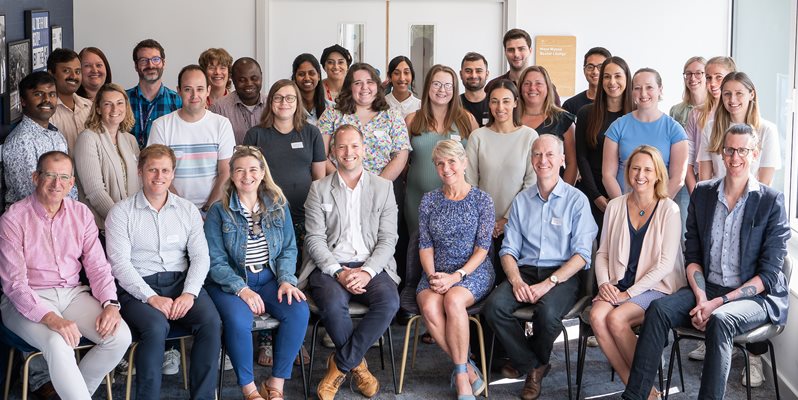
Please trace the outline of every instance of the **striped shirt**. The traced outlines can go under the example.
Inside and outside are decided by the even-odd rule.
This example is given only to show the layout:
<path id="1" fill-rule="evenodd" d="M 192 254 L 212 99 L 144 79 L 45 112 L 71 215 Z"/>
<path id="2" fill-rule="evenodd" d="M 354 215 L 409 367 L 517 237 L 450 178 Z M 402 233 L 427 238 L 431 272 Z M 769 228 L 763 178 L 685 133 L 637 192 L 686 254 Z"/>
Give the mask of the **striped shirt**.
<path id="1" fill-rule="evenodd" d="M 138 85 L 127 90 L 131 108 L 135 119 L 135 123 L 130 133 L 135 136 L 140 148 L 143 148 L 148 142 L 149 135 L 153 121 L 182 107 L 182 99 L 176 92 L 168 88 L 162 84 L 157 94 L 153 100 L 149 101 L 142 93 Z"/>
<path id="2" fill-rule="evenodd" d="M 267 265 L 269 260 L 269 250 L 268 243 L 262 230 L 255 231 L 253 218 L 251 213 L 242 205 L 242 212 L 246 219 L 248 224 L 247 249 L 245 260 L 245 266 L 254 266 Z M 260 207 L 256 203 L 255 212 L 259 211 Z M 260 224 L 260 219 L 258 221 Z"/>

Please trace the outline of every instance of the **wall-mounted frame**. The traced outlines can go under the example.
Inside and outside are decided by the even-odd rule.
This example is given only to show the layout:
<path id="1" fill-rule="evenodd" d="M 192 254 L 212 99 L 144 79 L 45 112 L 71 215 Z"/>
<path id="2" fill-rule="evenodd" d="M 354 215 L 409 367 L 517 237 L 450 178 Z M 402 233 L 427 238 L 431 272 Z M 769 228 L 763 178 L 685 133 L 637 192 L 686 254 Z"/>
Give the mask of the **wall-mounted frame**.
<path id="1" fill-rule="evenodd" d="M 63 27 L 56 25 L 51 26 L 51 52 L 56 49 L 63 48 Z"/>
<path id="2" fill-rule="evenodd" d="M 13 123 L 22 118 L 22 112 L 20 100 L 19 83 L 26 76 L 31 73 L 32 64 L 31 63 L 31 42 L 29 38 L 17 41 L 8 43 L 8 50 L 7 54 L 8 60 L 8 89 L 9 95 L 7 113 L 9 123 Z"/>
<path id="3" fill-rule="evenodd" d="M 5 14 L 0 14 L 0 95 L 6 93 L 7 89 L 7 67 L 6 36 L 6 18 Z M 2 124 L 2 120 L 0 118 L 0 124 Z"/>
<path id="4" fill-rule="evenodd" d="M 26 38 L 31 39 L 31 51 L 32 71 L 41 71 L 46 70 L 46 63 L 50 53 L 50 28 L 49 11 L 43 10 L 25 10 L 25 26 Z"/>

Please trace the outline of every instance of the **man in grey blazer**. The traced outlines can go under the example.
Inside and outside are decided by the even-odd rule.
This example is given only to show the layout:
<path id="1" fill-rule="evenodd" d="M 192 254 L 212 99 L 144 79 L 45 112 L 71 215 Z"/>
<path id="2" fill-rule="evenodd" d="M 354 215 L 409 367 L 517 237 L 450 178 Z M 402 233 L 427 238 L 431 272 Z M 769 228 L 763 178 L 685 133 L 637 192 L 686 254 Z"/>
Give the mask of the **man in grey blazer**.
<path id="1" fill-rule="evenodd" d="M 397 205 L 394 198 L 392 182 L 364 170 L 362 164 L 365 149 L 361 132 L 353 125 L 343 125 L 334 131 L 330 151 L 337 164 L 337 172 L 312 183 L 305 205 L 306 229 L 302 271 L 298 279 L 300 289 L 309 286 L 311 296 L 320 309 L 321 319 L 337 350 L 328 358 L 328 371 L 317 387 L 318 397 L 323 400 L 333 399 L 350 370 L 358 390 L 367 397 L 373 397 L 379 390 L 379 382 L 368 370 L 364 357 L 367 350 L 386 331 L 399 307 L 398 286 L 399 281 L 393 256 L 397 237 Z M 353 328 L 348 305 L 350 299 L 369 306 L 369 311 L 357 326 Z"/>

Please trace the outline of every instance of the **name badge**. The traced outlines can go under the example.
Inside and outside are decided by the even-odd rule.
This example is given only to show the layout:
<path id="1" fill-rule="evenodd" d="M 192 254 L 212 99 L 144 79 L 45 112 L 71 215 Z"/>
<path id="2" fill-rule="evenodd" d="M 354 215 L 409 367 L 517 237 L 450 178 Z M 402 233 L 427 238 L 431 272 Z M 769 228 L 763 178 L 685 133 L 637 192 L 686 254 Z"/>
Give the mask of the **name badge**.
<path id="1" fill-rule="evenodd" d="M 557 226 L 561 226 L 562 224 L 562 220 L 559 218 L 554 217 L 551 221 L 551 224 Z"/>
<path id="2" fill-rule="evenodd" d="M 326 212 L 331 212 L 332 210 L 332 204 L 324 204 L 323 202 L 322 207 L 322 209 Z"/>
<path id="3" fill-rule="evenodd" d="M 292 142 L 291 144 L 291 148 L 294 149 L 300 149 L 304 148 L 303 142 Z"/>
<path id="4" fill-rule="evenodd" d="M 388 136 L 387 135 L 386 131 L 380 130 L 375 130 L 373 134 L 379 138 L 383 138 Z"/>
<path id="5" fill-rule="evenodd" d="M 177 243 L 179 240 L 179 235 L 175 235 L 168 235 L 166 239 L 168 244 Z"/>
<path id="6" fill-rule="evenodd" d="M 452 134 L 451 136 L 450 134 L 450 139 L 456 141 L 460 142 L 462 140 L 460 135 Z"/>
<path id="7" fill-rule="evenodd" d="M 489 118 L 482 118 L 482 124 L 483 126 L 488 124 Z"/>

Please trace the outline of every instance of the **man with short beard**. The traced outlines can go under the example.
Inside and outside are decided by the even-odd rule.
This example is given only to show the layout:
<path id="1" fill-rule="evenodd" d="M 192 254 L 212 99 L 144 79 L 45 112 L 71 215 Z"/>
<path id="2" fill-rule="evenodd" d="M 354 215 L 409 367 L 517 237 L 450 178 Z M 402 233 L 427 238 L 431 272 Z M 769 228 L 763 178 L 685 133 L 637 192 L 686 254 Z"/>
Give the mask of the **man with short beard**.
<path id="1" fill-rule="evenodd" d="M 47 59 L 47 70 L 54 76 L 57 95 L 57 101 L 54 114 L 49 121 L 58 128 L 66 140 L 70 154 L 72 153 L 78 134 L 84 130 L 86 121 L 91 111 L 92 101 L 75 94 L 82 83 L 82 70 L 79 55 L 71 49 L 60 48 L 53 51 Z"/>
<path id="2" fill-rule="evenodd" d="M 209 110 L 217 114 L 227 117 L 232 125 L 236 144 L 242 144 L 244 137 L 249 129 L 259 124 L 263 113 L 267 106 L 265 102 L 267 96 L 262 91 L 262 70 L 257 61 L 249 57 L 242 57 L 235 61 L 232 66 L 231 75 L 235 91 L 212 104 Z"/>
<path id="3" fill-rule="evenodd" d="M 133 50 L 134 67 L 139 77 L 139 85 L 127 90 L 127 94 L 130 100 L 130 104 L 135 120 L 131 133 L 136 137 L 140 148 L 146 147 L 151 126 L 153 121 L 182 107 L 182 99 L 176 92 L 167 88 L 162 82 L 162 77 L 166 62 L 164 49 L 158 42 L 152 39 L 145 39 L 137 44 Z"/>
<path id="4" fill-rule="evenodd" d="M 486 124 L 489 118 L 489 111 L 487 95 L 484 90 L 488 75 L 489 77 L 488 63 L 484 56 L 475 52 L 469 52 L 464 57 L 461 63 L 460 77 L 462 81 L 465 91 L 461 96 L 461 101 L 465 109 L 471 113 L 475 118 L 479 126 L 482 127 Z"/>

